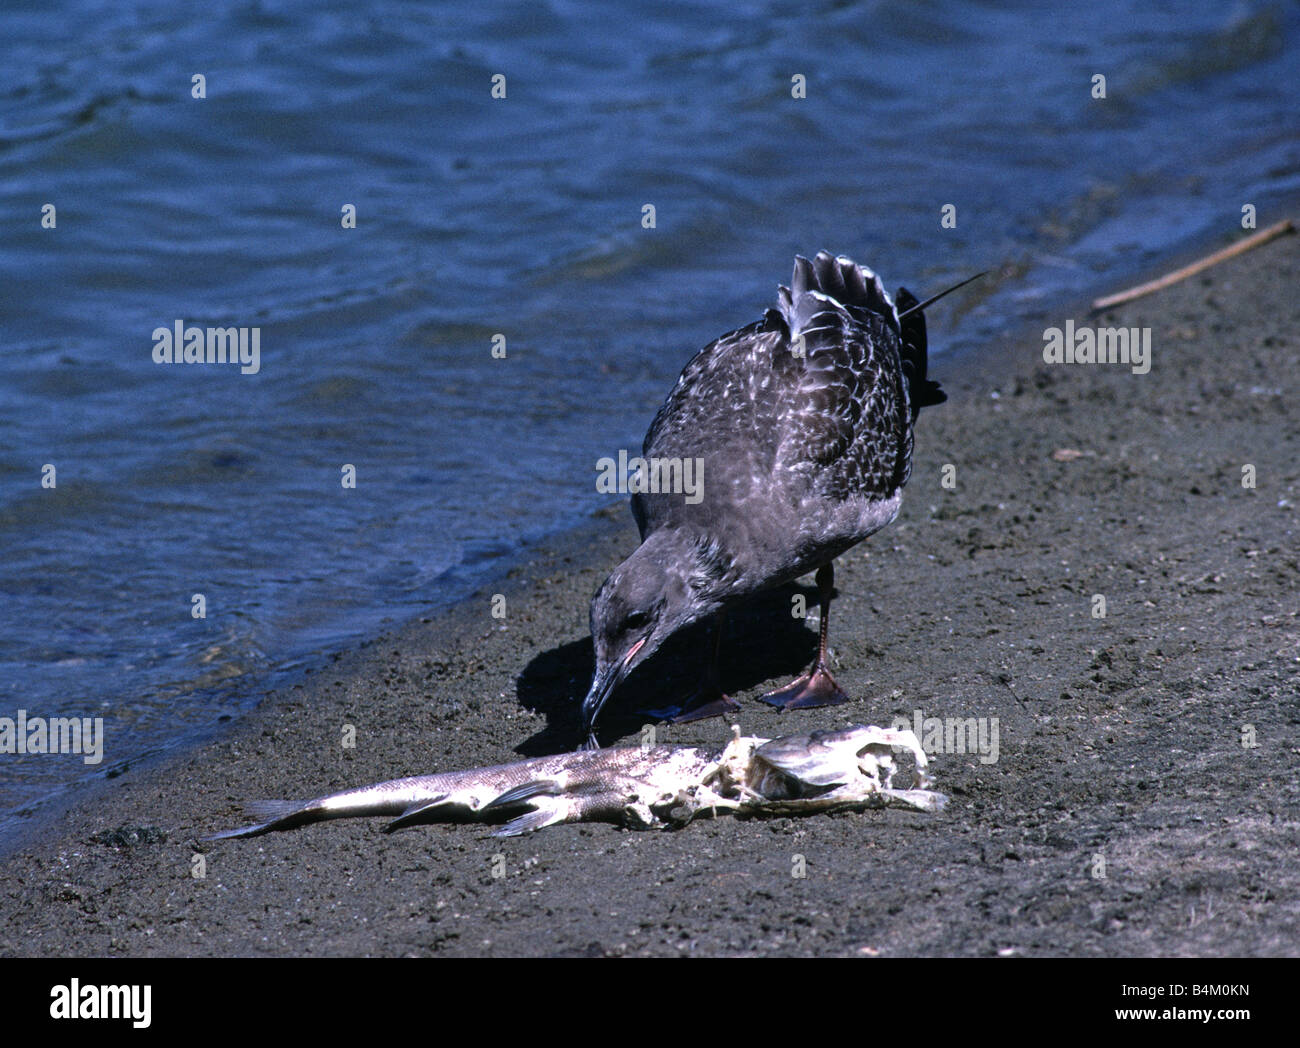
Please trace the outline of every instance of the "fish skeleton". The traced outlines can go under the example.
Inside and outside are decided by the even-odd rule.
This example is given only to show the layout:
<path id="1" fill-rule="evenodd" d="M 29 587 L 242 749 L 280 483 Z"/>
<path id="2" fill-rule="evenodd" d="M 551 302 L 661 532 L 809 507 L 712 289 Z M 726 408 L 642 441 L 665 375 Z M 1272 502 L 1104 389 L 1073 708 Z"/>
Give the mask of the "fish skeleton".
<path id="1" fill-rule="evenodd" d="M 364 816 L 396 816 L 384 828 L 385 832 L 425 822 L 503 821 L 493 836 L 518 836 L 555 824 L 586 821 L 610 821 L 635 829 L 680 828 L 697 816 L 730 812 L 742 815 L 796 815 L 895 806 L 930 812 L 942 809 L 947 797 L 930 790 L 926 755 L 912 731 L 858 725 L 842 730 L 822 730 L 770 739 L 741 735 L 738 727 L 724 747 L 649 745 L 590 750 L 529 759 L 505 765 L 397 779 L 304 801 L 263 801 L 245 806 L 259 823 L 210 835 L 207 840 L 245 838 L 331 819 Z M 914 763 L 914 786 L 903 789 L 893 787 L 899 753 L 910 753 Z"/>

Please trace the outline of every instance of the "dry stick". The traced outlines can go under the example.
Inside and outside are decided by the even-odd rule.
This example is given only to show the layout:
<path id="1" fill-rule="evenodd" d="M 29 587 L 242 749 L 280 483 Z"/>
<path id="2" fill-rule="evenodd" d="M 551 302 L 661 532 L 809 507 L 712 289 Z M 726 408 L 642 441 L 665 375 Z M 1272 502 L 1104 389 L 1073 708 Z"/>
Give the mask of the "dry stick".
<path id="1" fill-rule="evenodd" d="M 1201 259 L 1194 263 L 1156 279 L 1121 292 L 1094 300 L 1091 311 L 1098 311 L 1131 301 L 1167 287 L 1196 274 L 1216 264 L 1259 246 L 1292 231 L 1293 227 L 1291 220 L 1283 220 L 1240 241 Z"/>

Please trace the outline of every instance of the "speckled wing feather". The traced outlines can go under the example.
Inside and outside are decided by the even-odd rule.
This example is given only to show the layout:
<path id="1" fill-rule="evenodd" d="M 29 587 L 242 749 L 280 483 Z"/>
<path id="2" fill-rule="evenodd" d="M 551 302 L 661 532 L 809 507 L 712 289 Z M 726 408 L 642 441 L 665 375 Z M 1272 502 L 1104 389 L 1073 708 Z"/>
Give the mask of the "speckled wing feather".
<path id="1" fill-rule="evenodd" d="M 815 260 L 797 259 L 790 288 L 781 287 L 779 309 L 769 309 L 760 321 L 716 339 L 689 362 L 647 432 L 643 453 L 648 457 L 705 459 L 705 500 L 692 508 L 679 495 L 635 494 L 631 505 L 642 535 L 667 522 L 695 519 L 707 524 L 721 511 L 744 517 L 747 506 L 783 493 L 795 513 L 804 497 L 887 499 L 905 482 L 912 448 L 910 405 L 900 357 L 900 335 L 896 309 L 875 275 L 848 260 L 820 253 Z M 709 499 L 708 491 L 723 491 L 720 499 Z"/>
<path id="2" fill-rule="evenodd" d="M 872 313 L 858 320 L 837 304 L 812 315 L 810 326 L 803 331 L 807 354 L 800 382 L 784 405 L 785 411 L 781 424 L 784 437 L 776 466 L 808 476 L 812 490 L 819 496 L 843 500 L 853 496 L 886 500 L 903 485 L 912 448 L 912 433 L 898 349 L 899 337 L 884 317 Z"/>
<path id="3" fill-rule="evenodd" d="M 676 517 L 711 518 L 720 500 L 708 498 L 708 491 L 727 489 L 735 506 L 755 494 L 753 478 L 771 474 L 779 447 L 777 403 L 772 391 L 789 386 L 798 364 L 790 354 L 787 330 L 776 311 L 769 311 L 762 320 L 717 338 L 690 360 L 648 429 L 642 448 L 646 457 L 705 460 L 705 499 L 700 505 L 689 507 L 680 496 L 635 494 L 631 505 L 643 538 L 654 527 Z"/>

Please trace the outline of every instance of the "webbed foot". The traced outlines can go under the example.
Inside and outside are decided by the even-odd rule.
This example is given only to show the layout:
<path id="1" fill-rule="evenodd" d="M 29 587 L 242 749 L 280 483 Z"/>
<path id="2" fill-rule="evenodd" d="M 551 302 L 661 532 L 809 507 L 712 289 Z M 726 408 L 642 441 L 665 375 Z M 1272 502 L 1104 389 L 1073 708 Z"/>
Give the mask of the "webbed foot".
<path id="1" fill-rule="evenodd" d="M 646 711 L 647 715 L 673 723 L 686 723 L 739 711 L 739 705 L 714 686 L 705 685 L 682 705 Z"/>
<path id="2" fill-rule="evenodd" d="M 761 696 L 762 701 L 786 709 L 800 709 L 842 704 L 850 701 L 850 696 L 842 690 L 820 660 L 809 673 L 804 674 L 785 687 Z"/>

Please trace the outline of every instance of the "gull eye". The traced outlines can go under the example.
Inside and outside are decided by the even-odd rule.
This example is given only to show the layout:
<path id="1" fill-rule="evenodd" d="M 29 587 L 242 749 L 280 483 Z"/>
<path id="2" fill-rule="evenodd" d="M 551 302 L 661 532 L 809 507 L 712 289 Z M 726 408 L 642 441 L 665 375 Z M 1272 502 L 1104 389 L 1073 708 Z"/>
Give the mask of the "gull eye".
<path id="1" fill-rule="evenodd" d="M 634 612 L 626 617 L 623 622 L 622 628 L 624 632 L 631 630 L 636 630 L 641 628 L 648 624 L 649 620 L 649 616 L 643 612 Z"/>

